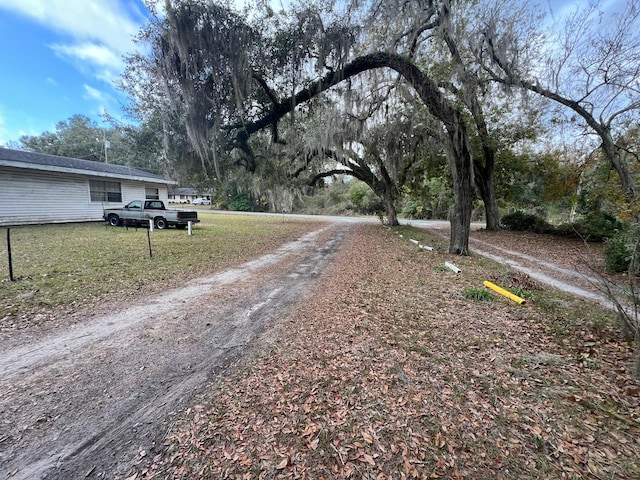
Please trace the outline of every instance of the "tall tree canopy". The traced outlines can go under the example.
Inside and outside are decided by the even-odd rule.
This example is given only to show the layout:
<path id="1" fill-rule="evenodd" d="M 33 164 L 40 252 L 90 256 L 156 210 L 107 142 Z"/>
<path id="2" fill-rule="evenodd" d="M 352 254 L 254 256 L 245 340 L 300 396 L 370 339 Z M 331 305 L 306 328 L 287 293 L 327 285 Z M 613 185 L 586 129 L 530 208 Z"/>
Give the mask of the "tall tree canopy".
<path id="1" fill-rule="evenodd" d="M 24 148 L 37 152 L 96 161 L 105 161 L 104 137 L 105 133 L 95 122 L 83 115 L 75 115 L 67 120 L 58 122 L 54 132 L 44 132 L 40 135 L 30 136 L 25 135 L 20 138 L 20 142 Z"/>
<path id="2" fill-rule="evenodd" d="M 516 86 L 571 108 L 601 139 L 602 147 L 617 171 L 628 197 L 635 198 L 635 182 L 628 167 L 629 148 L 616 141 L 616 123 L 631 120 L 638 106 L 637 67 L 640 56 L 632 26 L 637 24 L 639 0 L 632 0 L 614 28 L 605 29 L 601 36 L 579 37 L 577 25 L 588 26 L 594 10 L 572 15 L 573 27 L 565 29 L 564 43 L 546 44 L 540 15 L 528 1 L 500 0 L 410 0 L 314 2 L 313 8 L 300 2 L 288 5 L 286 11 L 274 11 L 266 2 L 257 2 L 240 12 L 227 3 L 198 0 L 165 0 L 165 14 L 157 15 L 140 37 L 149 45 L 149 55 L 131 57 L 124 87 L 135 97 L 138 112 L 161 111 L 165 151 L 174 133 L 183 130 L 206 175 L 225 182 L 233 166 L 273 177 L 260 188 L 276 188 L 276 179 L 308 177 L 318 179 L 341 171 L 365 181 L 384 201 L 389 221 L 395 222 L 395 198 L 405 179 L 403 175 L 419 158 L 416 148 L 430 149 L 435 142 L 448 159 L 455 201 L 451 214 L 451 252 L 467 254 L 474 180 L 485 207 L 488 228 L 498 228 L 499 218 L 494 182 L 497 159 L 510 158 L 500 152 L 529 137 L 543 114 L 529 96 L 514 96 Z M 418 100 L 429 121 L 406 121 L 407 106 Z M 311 124 L 334 114 L 340 122 L 324 122 L 328 129 L 323 135 L 311 135 Z M 515 126 L 510 136 L 500 132 L 509 120 Z M 515 115 L 528 109 L 535 114 Z"/>
<path id="3" fill-rule="evenodd" d="M 121 124 L 110 119 L 112 125 L 108 127 L 99 127 L 96 122 L 83 115 L 74 115 L 67 120 L 58 122 L 54 132 L 44 132 L 40 135 L 30 136 L 26 135 L 20 138 L 20 146 L 26 150 L 54 155 L 129 166 L 143 169 L 150 172 L 167 175 L 171 173 L 168 165 L 162 161 L 161 151 L 158 133 L 158 129 L 153 120 L 137 126 Z"/>
<path id="4" fill-rule="evenodd" d="M 518 87 L 550 99 L 571 112 L 570 121 L 576 124 L 584 133 L 596 136 L 605 156 L 616 171 L 627 199 L 638 210 L 638 180 L 633 174 L 628 161 L 629 153 L 637 162 L 640 151 L 624 147 L 622 139 L 626 129 L 637 122 L 640 109 L 640 0 L 627 0 L 623 9 L 610 14 L 605 13 L 598 0 L 576 8 L 573 14 L 565 17 L 550 29 L 548 25 L 531 23 L 523 25 L 521 18 L 505 18 L 497 0 L 491 9 L 486 9 L 482 21 L 483 29 L 477 37 L 483 40 L 476 50 L 478 61 L 496 82 L 512 87 Z M 524 18 L 536 18 L 530 12 Z"/>
<path id="5" fill-rule="evenodd" d="M 205 162 L 212 162 L 218 176 L 222 175 L 219 149 L 233 147 L 243 153 L 234 160 L 255 171 L 257 159 L 251 147 L 250 136 L 269 129 L 274 143 L 295 142 L 293 136 L 287 139 L 280 137 L 280 124 L 286 116 L 294 124 L 295 117 L 314 107 L 314 100 L 323 95 L 348 95 L 356 77 L 367 75 L 366 82 L 357 82 L 371 91 L 380 81 L 389 82 L 391 74 L 411 86 L 428 111 L 440 121 L 454 181 L 455 207 L 452 216 L 451 252 L 467 254 L 471 209 L 471 150 L 463 113 L 413 58 L 413 47 L 421 35 L 440 23 L 440 19 L 448 7 L 448 3 L 428 2 L 422 7 L 415 3 L 421 13 L 419 22 L 403 7 L 404 19 L 413 18 L 410 32 L 402 31 L 397 39 L 408 47 L 399 53 L 378 49 L 375 44 L 368 45 L 369 37 L 361 34 L 366 22 L 375 20 L 366 8 L 351 11 L 339 19 L 314 8 L 293 9 L 291 15 L 279 17 L 269 10 L 251 26 L 247 19 L 229 8 L 209 2 L 166 1 L 166 18 L 151 25 L 145 37 L 151 41 L 153 71 L 162 74 L 158 86 L 184 106 L 184 122 L 193 146 Z M 340 145 L 319 145 L 318 151 L 327 151 Z"/>

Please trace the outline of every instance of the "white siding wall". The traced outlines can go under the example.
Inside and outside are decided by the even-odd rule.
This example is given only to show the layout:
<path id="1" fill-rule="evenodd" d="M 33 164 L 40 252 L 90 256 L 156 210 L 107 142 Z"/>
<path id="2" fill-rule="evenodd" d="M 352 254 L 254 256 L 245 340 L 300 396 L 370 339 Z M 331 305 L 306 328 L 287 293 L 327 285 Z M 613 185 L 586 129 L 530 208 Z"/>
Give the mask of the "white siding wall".
<path id="1" fill-rule="evenodd" d="M 144 183 L 120 180 L 123 204 L 121 205 L 125 205 L 131 201 L 145 199 L 146 189 L 147 187 L 152 188 L 157 188 L 159 193 L 159 199 L 163 201 L 166 207 L 168 200 L 168 189 L 167 185 L 150 183 Z"/>
<path id="2" fill-rule="evenodd" d="M 52 223 L 102 220 L 103 203 L 90 201 L 89 176 L 17 169 L 0 167 L 0 225 L 15 225 L 39 223 Z M 104 206 L 119 206 L 135 199 L 144 199 L 145 192 L 145 184 L 140 182 L 112 179 L 102 178 L 100 180 L 120 181 L 123 203 L 104 204 Z M 159 189 L 161 199 L 167 203 L 168 189 L 166 185 L 149 183 L 146 186 L 152 186 Z"/>
<path id="3" fill-rule="evenodd" d="M 131 201 L 136 200 L 143 200 L 145 197 L 145 188 L 144 184 L 133 182 L 121 181 L 122 204 L 125 205 Z"/>

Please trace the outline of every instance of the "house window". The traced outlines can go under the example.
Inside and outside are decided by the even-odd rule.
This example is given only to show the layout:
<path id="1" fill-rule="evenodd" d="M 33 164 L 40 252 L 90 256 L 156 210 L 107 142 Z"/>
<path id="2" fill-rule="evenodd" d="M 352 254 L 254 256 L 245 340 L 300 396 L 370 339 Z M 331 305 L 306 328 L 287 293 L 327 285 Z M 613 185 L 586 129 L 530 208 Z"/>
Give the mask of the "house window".
<path id="1" fill-rule="evenodd" d="M 159 194 L 159 189 L 157 188 L 151 188 L 147 187 L 146 189 L 145 187 L 145 193 L 146 199 L 154 200 L 158 200 L 160 199 Z"/>
<path id="2" fill-rule="evenodd" d="M 119 182 L 96 180 L 90 180 L 90 197 L 92 202 L 112 202 L 121 203 L 122 201 L 121 185 Z"/>

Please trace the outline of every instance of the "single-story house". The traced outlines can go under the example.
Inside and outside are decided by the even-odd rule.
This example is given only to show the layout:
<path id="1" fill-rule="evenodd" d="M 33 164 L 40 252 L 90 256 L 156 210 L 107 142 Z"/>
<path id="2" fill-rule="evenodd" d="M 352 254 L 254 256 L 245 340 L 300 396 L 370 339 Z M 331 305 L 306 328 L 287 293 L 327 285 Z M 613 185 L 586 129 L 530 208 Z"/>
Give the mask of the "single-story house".
<path id="1" fill-rule="evenodd" d="M 178 183 L 160 176 L 130 167 L 4 148 L 0 148 L 0 225 L 10 226 L 15 225 L 94 221 L 102 219 L 103 208 L 123 205 L 135 199 L 158 199 L 168 203 L 168 188 Z"/>
<path id="2" fill-rule="evenodd" d="M 190 203 L 198 197 L 198 193 L 195 189 L 191 188 L 170 188 L 168 194 L 168 201 L 171 203 L 177 203 L 181 204 Z"/>
<path id="3" fill-rule="evenodd" d="M 168 199 L 169 203 L 188 204 L 192 203 L 195 199 L 200 198 L 204 198 L 211 201 L 211 193 L 200 194 L 196 189 L 192 188 L 169 188 Z"/>

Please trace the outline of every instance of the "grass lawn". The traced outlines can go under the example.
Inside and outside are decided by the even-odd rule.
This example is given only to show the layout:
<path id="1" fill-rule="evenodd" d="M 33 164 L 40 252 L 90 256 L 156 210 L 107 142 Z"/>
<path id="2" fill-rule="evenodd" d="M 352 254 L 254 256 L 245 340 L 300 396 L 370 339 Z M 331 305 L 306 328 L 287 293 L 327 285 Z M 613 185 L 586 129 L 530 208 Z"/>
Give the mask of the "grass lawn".
<path id="1" fill-rule="evenodd" d="M 0 277 L 0 331 L 45 324 L 50 320 L 62 314 L 93 307 L 102 302 L 118 301 L 178 284 L 182 281 L 245 262 L 309 231 L 320 227 L 322 223 L 277 217 L 228 215 L 199 212 L 201 222 L 194 227 L 192 237 L 184 230 L 169 229 L 150 233 L 152 257 L 150 259 L 147 230 L 106 226 L 100 223 L 11 227 L 11 240 L 14 282 L 9 281 L 6 234 L 0 246 Z"/>

